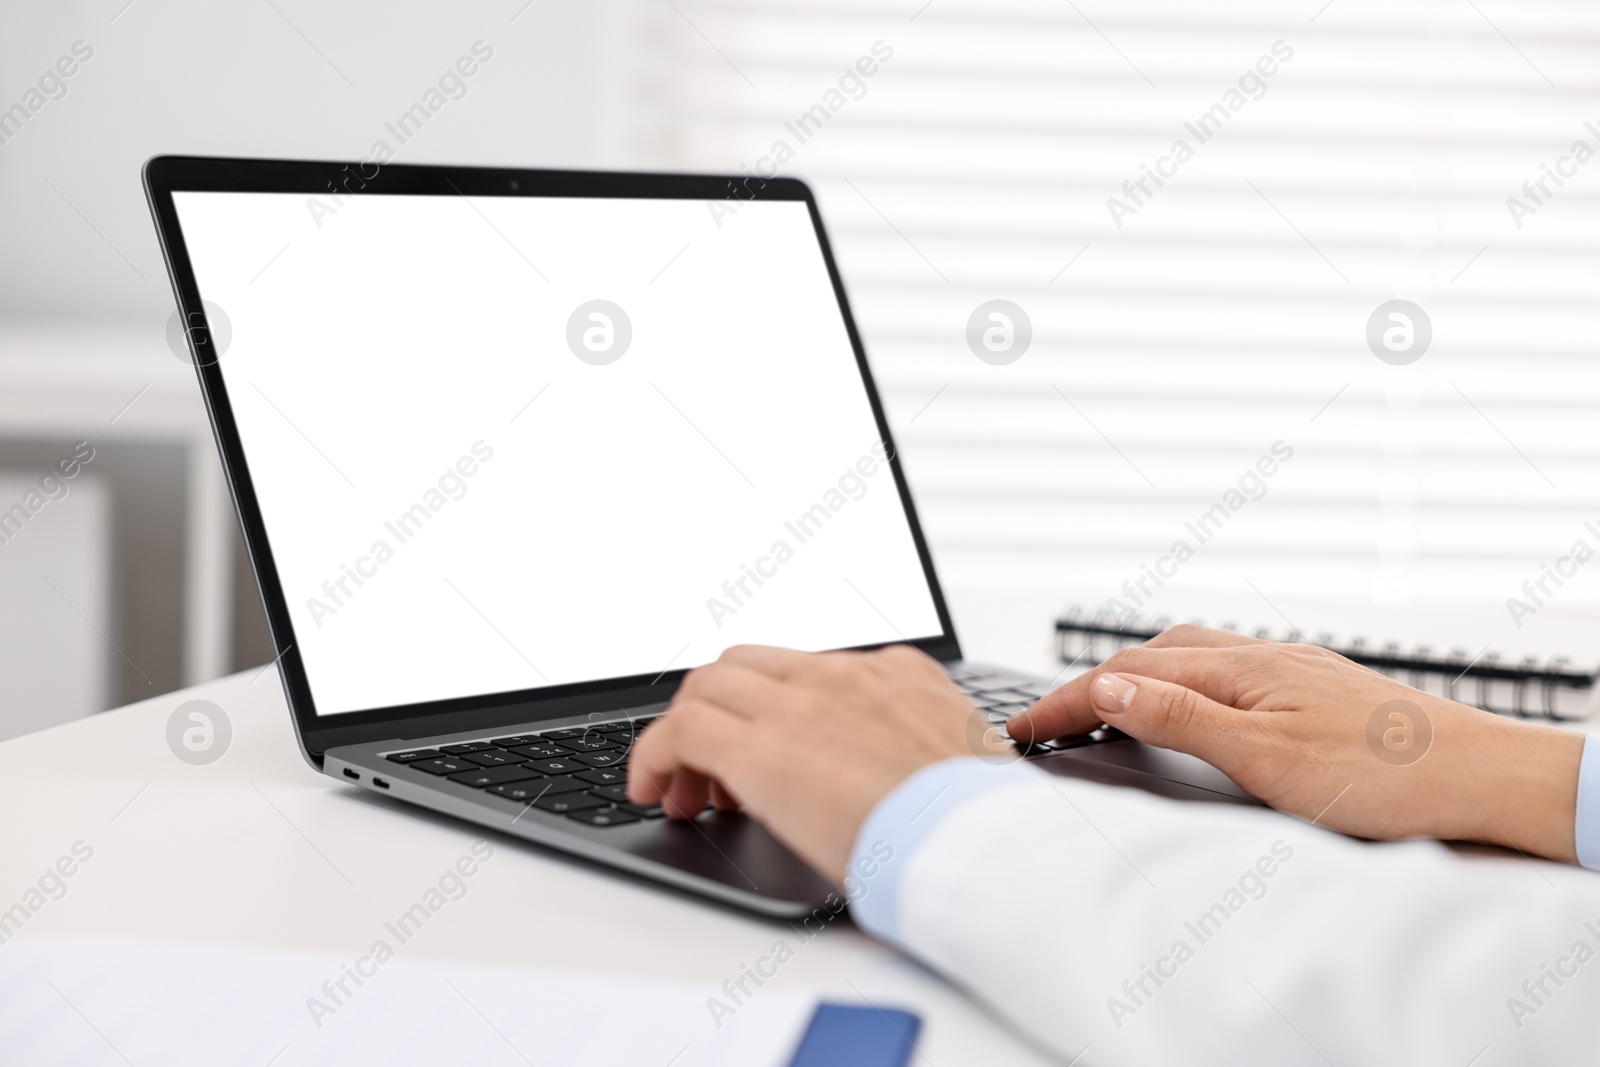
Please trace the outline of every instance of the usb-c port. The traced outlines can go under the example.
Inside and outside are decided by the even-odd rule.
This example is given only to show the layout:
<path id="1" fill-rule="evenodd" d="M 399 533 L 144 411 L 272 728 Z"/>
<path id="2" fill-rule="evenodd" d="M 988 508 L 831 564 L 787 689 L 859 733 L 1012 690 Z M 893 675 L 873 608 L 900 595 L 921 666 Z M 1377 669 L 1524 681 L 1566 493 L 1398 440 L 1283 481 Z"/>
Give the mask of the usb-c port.
<path id="1" fill-rule="evenodd" d="M 352 779 L 359 780 L 360 776 L 357 772 L 352 769 L 347 767 L 342 770 L 345 776 Z"/>
<path id="2" fill-rule="evenodd" d="M 374 777 L 371 782 L 376 786 L 383 789 L 390 789 L 389 784 L 387 781 L 380 778 Z"/>

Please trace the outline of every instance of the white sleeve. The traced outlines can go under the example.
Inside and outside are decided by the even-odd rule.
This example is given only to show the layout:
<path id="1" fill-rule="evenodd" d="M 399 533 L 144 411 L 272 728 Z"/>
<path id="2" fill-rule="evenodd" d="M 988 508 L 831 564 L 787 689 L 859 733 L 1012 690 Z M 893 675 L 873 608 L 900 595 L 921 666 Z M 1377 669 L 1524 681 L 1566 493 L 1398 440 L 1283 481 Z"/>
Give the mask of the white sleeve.
<path id="1" fill-rule="evenodd" d="M 1050 774 L 1026 764 L 998 768 L 965 758 L 924 768 L 874 811 L 857 840 L 855 897 L 857 923 L 923 960 L 1069 1062 L 1092 1064 L 1505 1064 L 1595 1062 L 1600 1032 L 1600 881 L 1580 869 L 1422 842 L 1382 845 L 1358 842 L 1268 810 L 1229 804 L 1184 803 Z"/>
<path id="2" fill-rule="evenodd" d="M 1581 760 L 1575 816 L 1575 849 L 1578 861 L 1586 867 L 1600 871 L 1600 734 L 1589 734 L 1586 739 Z"/>

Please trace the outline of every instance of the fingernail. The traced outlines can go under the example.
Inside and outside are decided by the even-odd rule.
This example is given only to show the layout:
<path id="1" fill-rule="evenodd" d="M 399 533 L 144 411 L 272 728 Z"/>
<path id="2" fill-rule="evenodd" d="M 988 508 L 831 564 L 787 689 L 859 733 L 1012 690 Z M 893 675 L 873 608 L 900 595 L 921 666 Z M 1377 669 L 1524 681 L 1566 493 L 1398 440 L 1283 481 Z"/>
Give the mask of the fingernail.
<path id="1" fill-rule="evenodd" d="M 1104 712 L 1117 713 L 1127 711 L 1136 692 L 1136 686 L 1130 681 L 1115 674 L 1103 674 L 1096 679 L 1091 687 L 1092 701 L 1097 709 Z"/>

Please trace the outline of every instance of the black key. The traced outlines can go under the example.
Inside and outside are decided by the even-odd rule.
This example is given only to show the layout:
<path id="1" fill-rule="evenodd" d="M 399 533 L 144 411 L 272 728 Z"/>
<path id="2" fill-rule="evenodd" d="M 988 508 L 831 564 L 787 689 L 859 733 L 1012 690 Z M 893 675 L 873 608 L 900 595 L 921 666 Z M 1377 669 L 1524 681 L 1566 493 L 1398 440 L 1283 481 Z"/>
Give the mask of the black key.
<path id="1" fill-rule="evenodd" d="M 600 786 L 609 786 L 626 782 L 626 771 L 625 767 L 591 769 L 580 772 L 573 777 Z"/>
<path id="2" fill-rule="evenodd" d="M 638 737 L 646 728 L 658 716 L 650 719 L 643 719 L 607 724 L 601 728 L 601 731 L 618 739 L 629 737 Z"/>
<path id="3" fill-rule="evenodd" d="M 541 739 L 550 741 L 568 739 L 582 736 L 588 728 L 584 727 L 575 727 L 546 731 L 541 734 Z"/>
<path id="4" fill-rule="evenodd" d="M 442 755 L 438 749 L 423 749 L 388 754 L 387 759 L 399 763 L 411 763 L 421 760 L 431 759 Z"/>
<path id="5" fill-rule="evenodd" d="M 517 747 L 511 750 L 516 754 L 532 759 L 547 759 L 564 757 L 570 754 L 568 750 L 550 742 L 542 742 Z"/>
<path id="6" fill-rule="evenodd" d="M 589 790 L 591 794 L 616 803 L 627 803 L 626 784 L 614 784 L 594 788 Z"/>
<path id="7" fill-rule="evenodd" d="M 659 803 L 648 806 L 641 806 L 628 803 L 619 804 L 619 809 L 639 816 L 646 819 L 651 819 L 664 817 L 664 811 Z"/>
<path id="8" fill-rule="evenodd" d="M 583 792 L 592 787 L 589 783 L 582 782 L 570 777 L 551 777 L 549 778 L 537 778 L 491 787 L 487 791 L 512 799 L 524 801 L 528 803 L 547 797 Z"/>
<path id="9" fill-rule="evenodd" d="M 433 759 L 421 760 L 408 765 L 414 768 L 438 775 L 444 775 L 456 773 L 462 771 L 476 769 L 473 765 L 461 760 L 450 757 L 441 757 Z"/>
<path id="10" fill-rule="evenodd" d="M 619 750 L 612 749 L 599 751 L 573 754 L 570 759 L 591 767 L 609 767 L 624 764 L 628 758 L 627 753 Z"/>
<path id="11" fill-rule="evenodd" d="M 483 751 L 495 747 L 490 742 L 471 742 L 460 744 L 441 746 L 441 751 L 454 755 L 463 755 L 467 753 Z"/>
<path id="12" fill-rule="evenodd" d="M 539 743 L 539 738 L 535 735 L 515 735 L 511 736 L 493 739 L 490 743 L 504 749 L 510 749 L 519 746 Z"/>
<path id="13" fill-rule="evenodd" d="M 569 818 L 591 825 L 599 827 L 622 825 L 639 821 L 640 816 L 619 807 L 614 808 L 601 808 L 569 812 Z"/>
<path id="14" fill-rule="evenodd" d="M 475 788 L 479 788 L 511 782 L 538 779 L 540 775 L 524 769 L 526 764 L 490 767 L 480 767 L 450 775 L 449 779 Z"/>
<path id="15" fill-rule="evenodd" d="M 542 788 L 546 780 L 536 779 L 517 783 L 511 783 L 492 786 L 487 789 L 488 793 L 495 794 L 516 801 L 531 803 L 542 795 L 546 795 Z"/>
<path id="16" fill-rule="evenodd" d="M 462 758 L 481 766 L 501 766 L 524 762 L 526 757 L 498 749 L 491 749 L 483 751 L 464 754 Z"/>
<path id="17" fill-rule="evenodd" d="M 546 795 L 557 795 L 572 792 L 581 792 L 593 787 L 591 783 L 585 782 L 575 776 L 558 776 L 542 780 L 539 784 L 549 783 Z"/>
<path id="18" fill-rule="evenodd" d="M 551 775 L 565 775 L 586 769 L 584 764 L 578 762 L 575 755 L 568 754 L 570 758 L 535 760 L 527 764 L 530 768 L 541 773 Z"/>
<path id="19" fill-rule="evenodd" d="M 606 801 L 586 794 L 577 792 L 544 797 L 534 802 L 535 807 L 545 811 L 561 814 L 608 806 Z"/>
<path id="20" fill-rule="evenodd" d="M 600 750 L 615 747 L 615 741 L 606 735 L 598 733 L 589 733 L 579 737 L 559 740 L 557 744 L 572 752 L 586 752 Z"/>

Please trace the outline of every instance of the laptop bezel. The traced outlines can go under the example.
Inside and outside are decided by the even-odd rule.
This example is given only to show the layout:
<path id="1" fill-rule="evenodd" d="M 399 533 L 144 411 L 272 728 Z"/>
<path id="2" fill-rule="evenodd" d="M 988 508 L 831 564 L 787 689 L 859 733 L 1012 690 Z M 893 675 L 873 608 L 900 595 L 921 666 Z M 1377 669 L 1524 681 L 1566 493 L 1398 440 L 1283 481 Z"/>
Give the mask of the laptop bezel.
<path id="1" fill-rule="evenodd" d="M 796 200 L 807 206 L 874 417 L 942 629 L 939 635 L 909 642 L 944 663 L 961 657 L 946 603 L 818 208 L 810 188 L 799 179 L 662 173 L 607 172 L 169 156 L 155 156 L 143 168 L 144 185 L 180 313 L 187 324 L 190 350 L 268 624 L 281 678 L 304 755 L 318 767 L 324 752 L 336 746 L 455 732 L 482 731 L 568 717 L 610 713 L 669 700 L 687 671 L 679 667 L 655 677 L 643 675 L 318 716 L 313 698 L 220 367 L 196 354 L 209 329 L 171 194 L 181 191 L 304 193 L 307 197 L 407 195 L 474 196 L 564 196 L 711 200 Z"/>

